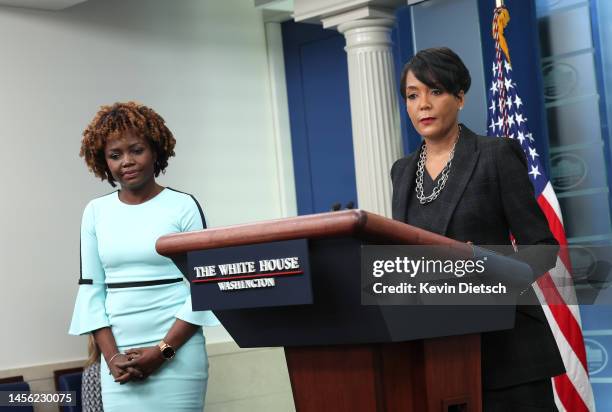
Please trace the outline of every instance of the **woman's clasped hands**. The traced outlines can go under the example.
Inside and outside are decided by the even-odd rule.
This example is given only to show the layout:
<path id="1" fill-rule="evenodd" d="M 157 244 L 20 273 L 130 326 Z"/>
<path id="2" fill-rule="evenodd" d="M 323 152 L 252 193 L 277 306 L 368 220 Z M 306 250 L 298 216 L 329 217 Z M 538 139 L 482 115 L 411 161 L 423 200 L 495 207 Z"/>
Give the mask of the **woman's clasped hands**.
<path id="1" fill-rule="evenodd" d="M 157 345 L 149 347 L 130 349 L 124 353 L 120 353 L 112 358 L 108 365 L 111 374 L 113 375 L 115 382 L 122 384 L 132 381 L 139 381 L 145 379 L 156 371 L 165 361 Z"/>

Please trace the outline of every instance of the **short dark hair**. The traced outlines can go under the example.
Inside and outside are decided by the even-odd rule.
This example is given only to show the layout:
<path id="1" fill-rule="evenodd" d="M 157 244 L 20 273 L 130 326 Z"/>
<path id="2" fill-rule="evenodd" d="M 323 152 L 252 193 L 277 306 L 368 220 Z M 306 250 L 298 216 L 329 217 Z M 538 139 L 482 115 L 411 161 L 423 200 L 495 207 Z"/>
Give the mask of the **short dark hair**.
<path id="1" fill-rule="evenodd" d="M 467 93 L 471 84 L 471 77 L 467 68 L 457 54 L 447 47 L 422 49 L 406 63 L 401 74 L 400 87 L 400 92 L 403 98 L 406 99 L 406 79 L 408 72 L 412 72 L 417 79 L 431 88 L 437 88 L 454 95 L 458 96 L 460 91 Z"/>

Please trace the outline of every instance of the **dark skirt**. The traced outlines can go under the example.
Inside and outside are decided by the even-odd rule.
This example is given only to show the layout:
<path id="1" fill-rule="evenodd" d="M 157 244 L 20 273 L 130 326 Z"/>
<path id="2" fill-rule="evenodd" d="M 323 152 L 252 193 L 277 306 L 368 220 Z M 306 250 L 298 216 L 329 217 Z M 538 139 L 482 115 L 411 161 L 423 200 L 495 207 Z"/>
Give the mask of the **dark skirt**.
<path id="1" fill-rule="evenodd" d="M 555 405 L 551 378 L 518 385 L 492 390 L 483 389 L 483 412 L 559 412 Z"/>

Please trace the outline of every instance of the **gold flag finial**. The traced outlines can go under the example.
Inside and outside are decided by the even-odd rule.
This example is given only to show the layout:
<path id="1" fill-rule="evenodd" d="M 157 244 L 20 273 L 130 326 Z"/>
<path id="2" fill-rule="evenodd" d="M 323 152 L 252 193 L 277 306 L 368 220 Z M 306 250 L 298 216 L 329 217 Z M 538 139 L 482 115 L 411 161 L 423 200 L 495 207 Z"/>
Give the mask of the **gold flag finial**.
<path id="1" fill-rule="evenodd" d="M 504 34 L 504 30 L 508 24 L 510 20 L 510 16 L 507 8 L 503 5 L 503 1 L 501 1 L 502 5 L 501 7 L 496 8 L 495 19 L 494 18 L 493 30 L 492 34 L 494 38 L 498 37 L 499 44 L 501 48 L 505 55 L 507 62 L 511 63 L 510 59 L 508 46 Z"/>

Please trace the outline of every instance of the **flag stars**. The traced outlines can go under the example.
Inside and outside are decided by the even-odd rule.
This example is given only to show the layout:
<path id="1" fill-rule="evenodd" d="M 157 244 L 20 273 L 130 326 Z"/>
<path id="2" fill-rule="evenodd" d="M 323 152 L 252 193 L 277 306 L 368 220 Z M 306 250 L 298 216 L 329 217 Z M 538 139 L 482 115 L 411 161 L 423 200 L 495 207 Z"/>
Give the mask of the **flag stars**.
<path id="1" fill-rule="evenodd" d="M 532 175 L 534 180 L 538 177 L 537 176 L 541 175 L 541 173 L 539 171 L 539 166 L 535 165 L 532 165 L 531 168 L 531 172 L 530 170 L 529 175 Z"/>
<path id="2" fill-rule="evenodd" d="M 540 171 L 540 167 L 538 159 L 540 157 L 534 145 L 535 140 L 532 134 L 527 129 L 528 119 L 521 109 L 524 104 L 517 91 L 517 85 L 510 77 L 513 70 L 512 65 L 504 58 L 501 62 L 492 62 L 493 79 L 490 88 L 492 99 L 488 108 L 490 123 L 488 127 L 492 135 L 498 134 L 518 141 L 525 153 L 528 164 L 528 173 L 535 186 L 546 181 L 544 171 Z M 543 178 L 538 180 L 539 175 Z"/>
<path id="3" fill-rule="evenodd" d="M 496 126 L 501 130 L 504 123 L 502 118 L 503 117 L 499 116 L 497 121 Z"/>
<path id="4" fill-rule="evenodd" d="M 536 150 L 535 148 L 530 147 L 528 148 L 529 154 L 530 157 L 531 155 L 532 161 L 535 161 L 535 158 L 538 157 L 539 157 L 539 155 Z"/>
<path id="5" fill-rule="evenodd" d="M 507 73 L 509 73 L 512 69 L 512 67 L 510 63 L 508 63 L 505 59 L 504 62 L 504 66 Z"/>
<path id="6" fill-rule="evenodd" d="M 522 101 L 518 95 L 517 94 L 514 102 L 517 108 L 518 110 L 523 103 L 522 102 Z"/>
<path id="7" fill-rule="evenodd" d="M 494 95 L 499 91 L 497 81 L 493 81 L 492 84 L 490 91 L 491 90 L 493 94 Z"/>
<path id="8" fill-rule="evenodd" d="M 513 115 L 509 115 L 508 118 L 508 123 L 509 127 L 513 127 L 515 123 L 514 117 Z"/>

